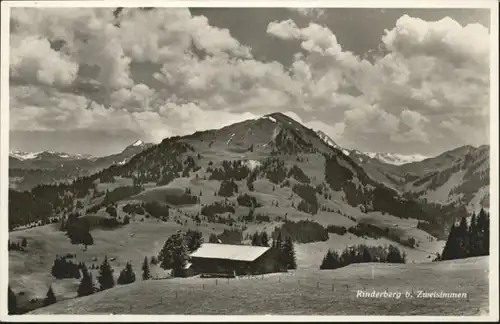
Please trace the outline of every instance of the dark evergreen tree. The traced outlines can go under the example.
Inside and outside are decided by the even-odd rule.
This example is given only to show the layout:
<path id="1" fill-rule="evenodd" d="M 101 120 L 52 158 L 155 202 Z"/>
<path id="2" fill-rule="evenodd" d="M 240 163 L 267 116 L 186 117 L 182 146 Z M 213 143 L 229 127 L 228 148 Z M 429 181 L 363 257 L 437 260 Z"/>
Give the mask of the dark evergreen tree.
<path id="1" fill-rule="evenodd" d="M 86 266 L 84 265 L 82 269 L 82 278 L 79 285 L 77 292 L 78 297 L 87 296 L 93 294 L 95 290 L 92 275 L 88 270 Z"/>
<path id="2" fill-rule="evenodd" d="M 174 248 L 172 255 L 172 277 L 181 277 L 185 275 L 185 269 L 186 265 L 189 260 L 188 248 L 187 247 L 184 239 L 181 239 L 177 245 Z"/>
<path id="3" fill-rule="evenodd" d="M 100 285 L 100 291 L 112 288 L 115 284 L 113 276 L 113 271 L 108 261 L 107 256 L 105 256 L 105 258 L 99 269 L 98 281 Z"/>
<path id="4" fill-rule="evenodd" d="M 142 278 L 143 280 L 147 280 L 151 278 L 151 275 L 149 266 L 148 262 L 147 257 L 145 257 L 143 262 L 142 269 Z M 153 262 L 153 260 L 150 261 Z"/>
<path id="5" fill-rule="evenodd" d="M 389 247 L 389 252 L 387 255 L 387 262 L 392 263 L 405 263 L 406 260 L 405 259 L 404 253 L 400 253 L 402 252 L 397 248 L 391 245 Z"/>
<path id="6" fill-rule="evenodd" d="M 454 224 L 452 224 L 445 246 L 441 255 L 441 259 L 443 260 L 447 260 L 456 259 L 458 255 L 459 244 L 459 239 L 457 235 L 457 233 L 458 233 Z"/>
<path id="7" fill-rule="evenodd" d="M 485 212 L 483 208 L 482 208 L 479 213 L 477 223 L 478 230 L 481 242 L 478 255 L 489 255 L 489 239 L 490 235 L 489 230 L 490 232 L 489 219 L 489 215 Z"/>
<path id="8" fill-rule="evenodd" d="M 262 246 L 261 237 L 258 232 L 255 232 L 252 236 L 252 240 L 251 245 L 254 246 Z"/>
<path id="9" fill-rule="evenodd" d="M 338 252 L 330 250 L 328 250 L 328 251 L 324 258 L 323 259 L 321 266 L 320 264 L 320 269 L 336 269 L 342 267 L 342 266 Z"/>
<path id="10" fill-rule="evenodd" d="M 9 284 L 8 289 L 8 314 L 10 315 L 14 315 L 18 313 L 17 304 L 17 298 L 15 294 Z"/>
<path id="11" fill-rule="evenodd" d="M 44 306 L 47 306 L 53 304 L 57 302 L 56 298 L 51 286 L 49 286 L 49 289 L 44 300 Z"/>
<path id="12" fill-rule="evenodd" d="M 291 237 L 289 235 L 284 242 L 283 245 L 282 249 L 284 264 L 287 270 L 288 269 L 295 269 L 297 268 L 295 251 L 294 249 L 294 245 Z"/>
<path id="13" fill-rule="evenodd" d="M 367 263 L 372 262 L 373 260 L 372 256 L 369 249 L 368 248 L 364 248 L 362 254 L 362 262 Z"/>
<path id="14" fill-rule="evenodd" d="M 135 282 L 136 279 L 135 274 L 129 261 L 126 265 L 125 267 L 120 273 L 117 283 L 121 285 L 129 284 Z"/>
<path id="15" fill-rule="evenodd" d="M 263 231 L 261 235 L 261 240 L 262 246 L 269 247 L 269 237 L 267 233 L 268 232 Z"/>
<path id="16" fill-rule="evenodd" d="M 186 245 L 188 249 L 189 252 L 191 253 L 195 251 L 200 247 L 203 242 L 203 237 L 201 232 L 196 230 L 188 230 L 185 235 Z"/>
<path id="17" fill-rule="evenodd" d="M 473 212 L 470 222 L 467 235 L 468 236 L 469 248 L 469 253 L 472 257 L 479 254 L 480 244 L 480 238 L 479 234 L 480 234 L 477 224 L 477 220 L 475 212 L 474 214 Z"/>
<path id="18" fill-rule="evenodd" d="M 466 216 L 462 217 L 458 227 L 456 229 L 456 233 L 458 240 L 457 253 L 456 257 L 459 258 L 464 258 L 468 256 L 469 254 L 468 228 L 467 224 L 467 221 Z"/>

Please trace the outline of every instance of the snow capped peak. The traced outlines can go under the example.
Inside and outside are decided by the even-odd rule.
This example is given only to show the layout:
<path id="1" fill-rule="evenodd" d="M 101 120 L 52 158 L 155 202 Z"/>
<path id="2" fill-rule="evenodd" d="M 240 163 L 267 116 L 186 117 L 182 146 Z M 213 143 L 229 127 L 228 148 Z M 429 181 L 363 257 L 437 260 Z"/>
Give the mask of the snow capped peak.
<path id="1" fill-rule="evenodd" d="M 428 158 L 427 156 L 419 155 L 421 154 L 406 155 L 394 153 L 369 152 L 364 152 L 365 155 L 373 159 L 376 159 L 384 163 L 396 165 L 400 165 L 414 162 L 418 162 Z"/>
<path id="2" fill-rule="evenodd" d="M 328 145 L 335 148 L 340 148 L 329 136 L 322 131 L 321 130 L 317 130 L 316 132 L 319 137 Z"/>
<path id="3" fill-rule="evenodd" d="M 82 159 L 91 158 L 91 155 L 77 154 L 71 154 L 60 152 L 51 151 L 29 152 L 24 152 L 20 150 L 13 150 L 9 152 L 9 156 L 13 157 L 19 160 L 30 160 L 39 159 L 45 157 L 57 157 L 63 159 Z"/>
<path id="4" fill-rule="evenodd" d="M 144 144 L 143 141 L 139 140 L 137 140 L 130 146 L 140 146 Z"/>

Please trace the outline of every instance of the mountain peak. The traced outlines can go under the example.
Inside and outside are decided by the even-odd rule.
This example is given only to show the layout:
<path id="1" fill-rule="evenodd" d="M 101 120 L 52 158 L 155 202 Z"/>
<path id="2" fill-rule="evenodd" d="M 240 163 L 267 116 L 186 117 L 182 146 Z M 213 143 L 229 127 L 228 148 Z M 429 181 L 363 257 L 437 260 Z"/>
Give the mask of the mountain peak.
<path id="1" fill-rule="evenodd" d="M 130 145 L 131 146 L 135 146 L 133 147 L 137 146 L 141 146 L 145 144 L 144 143 L 142 140 L 138 139 L 135 141 L 135 142 Z"/>

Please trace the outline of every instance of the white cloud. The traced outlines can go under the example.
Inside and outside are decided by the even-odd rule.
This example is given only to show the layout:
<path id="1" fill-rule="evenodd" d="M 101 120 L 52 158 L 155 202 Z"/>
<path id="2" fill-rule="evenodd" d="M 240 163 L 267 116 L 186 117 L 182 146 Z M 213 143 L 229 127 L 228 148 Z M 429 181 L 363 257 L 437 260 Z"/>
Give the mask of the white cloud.
<path id="1" fill-rule="evenodd" d="M 10 58 L 10 74 L 13 79 L 22 81 L 28 83 L 38 83 L 51 86 L 68 86 L 75 80 L 78 69 L 78 65 L 72 58 L 52 49 L 48 40 L 33 36 L 21 37 L 11 37 Z"/>
<path id="2" fill-rule="evenodd" d="M 14 8 L 12 14 L 11 77 L 30 86 L 14 86 L 11 95 L 12 102 L 11 126 L 15 129 L 33 128 L 41 130 L 76 129 L 106 129 L 115 133 L 129 129 L 150 139 L 159 140 L 163 137 L 223 126 L 229 123 L 277 111 L 287 111 L 307 126 L 322 130 L 340 143 L 371 151 L 380 151 L 389 145 L 395 150 L 406 150 L 413 145 L 423 145 L 435 137 L 443 140 L 435 145 L 461 145 L 466 140 L 479 143 L 487 138 L 483 125 L 488 118 L 489 106 L 489 35 L 487 29 L 479 25 L 462 26 L 448 18 L 433 23 L 403 15 L 394 27 L 381 36 L 381 43 L 387 48 L 387 54 L 370 62 L 342 48 L 333 32 L 325 26 L 311 23 L 301 29 L 292 19 L 268 23 L 267 34 L 280 39 L 299 42 L 302 50 L 294 55 L 291 67 L 286 67 L 276 62 L 262 62 L 255 59 L 250 49 L 232 36 L 228 30 L 211 26 L 205 17 L 192 16 L 187 9 L 150 10 L 124 9 L 117 20 L 109 8 L 93 9 L 54 9 Z M 165 85 L 154 89 L 131 79 L 130 62 L 155 63 L 162 67 L 151 74 Z M 84 96 L 89 88 L 105 89 L 106 107 L 91 101 Z M 99 71 L 97 77 L 83 82 L 77 72 L 82 65 L 95 65 Z M 78 95 L 68 95 L 57 90 L 72 85 L 82 89 Z M 59 52 L 50 46 L 59 40 L 64 45 Z M 353 97 L 348 90 L 354 87 L 362 94 Z M 299 13 L 310 15 L 313 11 L 299 9 Z M 38 85 L 53 86 L 50 91 Z"/>
<path id="3" fill-rule="evenodd" d="M 297 8 L 287 8 L 290 10 L 296 12 L 305 17 L 312 18 L 321 18 L 325 16 L 325 11 L 324 9 L 316 8 L 310 8 L 301 7 Z"/>

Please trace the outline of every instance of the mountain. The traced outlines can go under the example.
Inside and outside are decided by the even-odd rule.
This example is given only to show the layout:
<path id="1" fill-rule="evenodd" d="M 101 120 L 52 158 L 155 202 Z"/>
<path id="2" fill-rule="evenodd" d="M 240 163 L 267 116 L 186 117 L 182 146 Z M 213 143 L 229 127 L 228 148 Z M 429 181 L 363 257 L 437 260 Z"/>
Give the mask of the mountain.
<path id="1" fill-rule="evenodd" d="M 342 151 L 346 155 L 353 154 L 356 158 L 358 162 L 363 162 L 363 159 L 374 159 L 386 164 L 400 165 L 415 162 L 421 161 L 429 157 L 418 154 L 408 155 L 394 153 L 374 152 L 362 152 L 357 150 L 347 149 L 342 147 L 337 144 L 326 134 L 320 130 L 315 131 L 319 137 L 327 144 Z"/>
<path id="2" fill-rule="evenodd" d="M 370 177 L 399 192 L 410 196 L 414 199 L 423 200 L 433 203 L 444 205 L 465 205 L 468 211 L 477 213 L 481 208 L 489 208 L 489 146 L 485 145 L 478 147 L 467 145 L 447 151 L 435 157 L 427 157 L 419 154 L 407 155 L 388 153 L 376 153 L 345 149 L 336 144 L 333 140 L 321 131 L 317 131 L 318 136 L 327 144 L 342 151 L 356 162 L 361 165 Z"/>
<path id="3" fill-rule="evenodd" d="M 409 192 L 414 197 L 428 201 L 443 204 L 466 205 L 468 210 L 478 212 L 482 207 L 489 208 L 489 196 L 490 174 L 489 156 L 490 152 L 489 144 L 478 147 L 469 146 L 467 145 L 443 153 L 436 157 L 427 159 L 417 163 L 412 163 L 401 166 L 400 171 L 403 175 L 405 181 L 399 185 L 405 192 Z"/>
<path id="4" fill-rule="evenodd" d="M 137 148 L 141 151 L 120 164 L 122 156 L 115 156 L 107 160 L 116 162 L 110 166 L 90 175 L 81 177 L 69 184 L 43 185 L 28 193 L 10 190 L 9 228 L 13 228 L 36 222 L 47 223 L 56 217 L 67 217 L 68 213 L 77 212 L 81 215 L 106 215 L 111 205 L 118 210 L 144 208 L 141 204 L 155 203 L 155 210 L 163 210 L 161 219 L 173 219 L 178 223 L 192 222 L 199 225 L 210 223 L 241 225 L 252 223 L 257 216 L 271 223 L 278 222 L 284 218 L 295 219 L 317 218 L 329 223 L 341 220 L 345 223 L 370 222 L 386 228 L 396 226 L 396 220 L 414 220 L 409 227 L 393 229 L 404 240 L 423 231 L 415 225 L 426 223 L 426 230 L 442 238 L 450 224 L 466 214 L 465 208 L 447 207 L 414 199 L 377 181 L 364 168 L 343 151 L 328 144 L 315 131 L 280 113 L 275 113 L 247 120 L 218 129 L 200 131 L 190 135 L 167 138 L 157 145 L 132 144 L 121 153 Z"/>
<path id="5" fill-rule="evenodd" d="M 140 140 L 137 140 L 125 148 L 122 152 L 102 157 L 94 157 L 90 155 L 80 154 L 70 154 L 62 152 L 45 151 L 32 153 L 16 150 L 9 152 L 9 186 L 17 190 L 29 190 L 37 185 L 46 184 L 63 181 L 71 181 L 79 176 L 88 175 L 115 164 L 126 163 L 131 157 L 145 149 L 151 147 L 152 144 L 144 142 Z"/>

